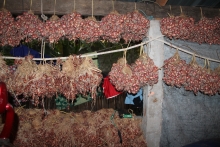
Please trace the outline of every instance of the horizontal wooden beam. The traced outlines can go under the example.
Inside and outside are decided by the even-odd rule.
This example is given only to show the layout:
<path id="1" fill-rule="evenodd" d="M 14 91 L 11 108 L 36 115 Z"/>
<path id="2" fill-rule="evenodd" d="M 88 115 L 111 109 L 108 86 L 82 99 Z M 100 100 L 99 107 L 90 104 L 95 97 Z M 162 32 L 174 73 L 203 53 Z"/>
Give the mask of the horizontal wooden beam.
<path id="1" fill-rule="evenodd" d="M 136 3 L 136 9 L 139 10 L 149 16 L 153 16 L 155 18 L 159 18 L 168 17 L 167 13 L 171 13 L 172 12 L 175 16 L 180 15 L 180 7 L 178 6 L 172 6 L 170 12 L 170 6 L 166 6 L 166 5 L 162 7 L 155 3 L 144 2 L 143 2 Z M 31 0 L 6 0 L 5 7 L 7 9 L 13 14 L 20 14 L 26 11 L 30 10 L 30 4 Z M 93 0 L 93 14 L 96 16 L 104 16 L 110 13 L 113 9 L 113 5 L 112 0 Z M 43 13 L 46 15 L 50 15 L 54 14 L 54 4 L 55 0 L 42 0 L 43 1 L 43 5 L 41 5 L 41 0 L 36 0 L 32 0 L 32 5 L 31 9 L 33 10 L 35 14 L 41 14 L 41 8 L 43 9 Z M 62 15 L 70 13 L 74 10 L 74 0 L 56 0 L 55 14 L 60 15 Z M 83 15 L 92 15 L 92 0 L 75 0 L 75 10 Z M 135 8 L 135 3 L 133 2 L 115 1 L 114 4 L 114 9 L 118 11 L 119 13 L 124 14 L 128 12 L 132 12 Z M 193 17 L 198 20 L 201 18 L 201 13 L 200 8 L 196 7 L 192 7 L 182 6 L 182 11 L 187 15 Z M 214 17 L 220 14 L 218 9 L 210 8 L 202 8 L 203 15 L 207 17 Z M 4 4 L 3 3 L 4 0 L 0 0 L 0 4 Z"/>

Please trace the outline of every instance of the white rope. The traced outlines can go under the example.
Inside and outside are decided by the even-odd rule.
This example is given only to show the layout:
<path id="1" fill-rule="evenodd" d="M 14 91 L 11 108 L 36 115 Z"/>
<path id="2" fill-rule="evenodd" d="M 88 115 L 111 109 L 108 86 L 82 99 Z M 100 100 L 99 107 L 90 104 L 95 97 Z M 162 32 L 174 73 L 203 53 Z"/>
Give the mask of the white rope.
<path id="1" fill-rule="evenodd" d="M 43 14 L 43 1 L 41 0 L 41 18 L 45 21 L 49 18 Z"/>
<path id="2" fill-rule="evenodd" d="M 82 57 L 88 57 L 107 54 L 118 52 L 120 52 L 126 50 L 128 50 L 139 47 L 148 43 L 158 38 L 163 37 L 163 35 L 159 36 L 158 36 L 147 41 L 145 41 L 139 44 L 133 46 L 127 47 L 129 48 L 124 48 L 110 51 L 103 52 L 97 53 L 86 54 L 80 55 L 78 56 Z M 54 58 L 43 58 L 45 59 L 37 58 L 33 58 L 33 60 L 45 60 L 43 61 L 52 60 L 59 60 L 57 59 L 65 60 L 69 58 L 67 57 L 58 57 Z M 25 57 L 14 57 L 2 56 L 2 58 L 7 59 L 22 59 Z"/>
<path id="3" fill-rule="evenodd" d="M 149 43 L 150 42 L 156 40 L 168 45 L 181 51 L 188 54 L 193 55 L 195 54 L 195 56 L 200 58 L 207 59 L 210 61 L 216 62 L 220 63 L 220 60 L 218 60 L 214 59 L 199 55 L 181 48 L 174 45 L 166 41 L 158 39 L 159 38 L 163 37 L 165 35 L 160 35 L 162 36 L 158 36 L 154 38 L 148 40 L 136 45 L 128 47 L 129 48 L 125 48 L 109 51 L 97 53 L 93 53 L 80 55 L 77 57 L 81 56 L 79 57 L 88 57 L 101 55 L 108 54 L 112 53 L 119 52 L 132 49 L 136 48 Z M 42 60 L 46 61 L 51 60 L 59 60 L 57 59 L 65 60 L 69 58 L 67 57 L 58 57 L 54 58 L 43 58 L 45 59 L 39 58 L 33 58 L 33 60 Z M 2 56 L 2 58 L 7 59 L 24 59 L 24 57 L 16 57 Z"/>
<path id="4" fill-rule="evenodd" d="M 193 55 L 195 54 L 195 56 L 200 58 L 207 59 L 211 61 L 220 63 L 220 60 L 218 60 L 214 59 L 199 55 L 194 53 L 181 48 L 174 45 L 166 41 L 162 40 L 156 38 L 155 40 L 159 41 L 170 46 L 179 50 L 188 54 Z"/>

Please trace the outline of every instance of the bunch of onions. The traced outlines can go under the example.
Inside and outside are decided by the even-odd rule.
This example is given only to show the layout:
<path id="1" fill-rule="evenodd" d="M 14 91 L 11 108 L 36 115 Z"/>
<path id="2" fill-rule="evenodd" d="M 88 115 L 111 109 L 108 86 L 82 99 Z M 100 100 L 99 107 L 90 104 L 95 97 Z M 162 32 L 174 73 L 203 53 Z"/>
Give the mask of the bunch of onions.
<path id="1" fill-rule="evenodd" d="M 96 94 L 97 88 L 100 84 L 103 77 L 101 73 L 101 70 L 97 68 L 95 64 L 93 62 L 91 58 L 87 57 L 83 58 L 81 58 L 81 63 L 76 71 L 75 70 L 76 74 L 75 81 L 77 84 L 76 88 L 78 93 L 85 95 L 88 95 L 86 94 L 91 93 L 91 97 L 95 99 L 96 98 Z"/>
<path id="2" fill-rule="evenodd" d="M 81 33 L 83 28 L 80 26 L 82 26 L 84 21 L 81 16 L 78 12 L 72 12 L 74 13 L 63 15 L 61 18 L 62 26 L 64 31 L 65 37 L 70 40 L 75 40 L 79 38 L 80 34 Z"/>
<path id="3" fill-rule="evenodd" d="M 172 16 L 167 18 L 164 18 L 160 21 L 161 29 L 162 34 L 166 36 L 170 39 L 178 39 L 189 40 L 191 37 L 192 30 L 194 29 L 194 19 L 189 17 L 187 17 L 183 14 L 179 15 L 181 16 L 175 16 L 177 17 Z"/>
<path id="4" fill-rule="evenodd" d="M 195 56 L 194 54 L 192 60 L 189 64 L 188 67 L 188 73 L 186 79 L 186 84 L 184 86 L 185 90 L 192 91 L 197 95 L 198 92 L 201 88 L 201 79 L 205 78 L 204 77 L 204 74 L 202 72 L 203 68 L 201 66 L 200 67 L 196 61 Z"/>
<path id="5" fill-rule="evenodd" d="M 124 38 L 125 42 L 128 42 L 129 40 L 138 41 L 143 40 L 143 39 L 146 35 L 150 26 L 150 21 L 147 19 L 140 13 L 136 10 L 136 11 L 129 13 L 128 12 L 125 16 L 124 14 L 124 30 L 122 36 L 123 40 Z"/>
<path id="6" fill-rule="evenodd" d="M 54 43 L 58 41 L 61 37 L 65 35 L 65 30 L 64 32 L 63 24 L 61 20 L 58 16 L 54 14 L 50 19 L 45 22 L 47 23 L 44 23 L 43 28 L 41 30 L 42 37 L 43 35 L 50 43 Z"/>
<path id="7" fill-rule="evenodd" d="M 220 31 L 219 27 L 220 19 L 219 17 L 213 18 L 215 19 L 211 18 L 202 17 L 200 21 L 196 23 L 195 22 L 193 18 L 186 17 L 184 14 L 181 14 L 181 16 L 177 16 L 177 17 L 172 16 L 168 18 L 163 18 L 160 22 L 161 26 L 161 30 L 162 34 L 166 36 L 170 39 L 179 39 L 188 40 L 194 42 L 196 42 L 200 44 L 204 43 L 213 44 L 220 44 Z"/>
<path id="8" fill-rule="evenodd" d="M 133 76 L 137 77 L 134 79 L 137 80 L 138 84 L 138 86 L 133 88 L 131 91 L 131 93 L 137 93 L 139 89 L 139 87 L 142 87 L 148 84 L 149 85 L 151 86 L 157 83 L 158 81 L 158 67 L 156 67 L 153 61 L 147 54 L 143 52 L 143 46 L 141 46 L 140 52 L 140 56 L 135 62 L 132 66 Z"/>
<path id="9" fill-rule="evenodd" d="M 102 18 L 101 22 L 100 23 L 101 30 L 103 31 L 103 35 L 102 37 L 103 39 L 113 43 L 118 42 L 120 41 L 122 33 L 124 32 L 124 16 L 119 14 L 117 11 L 112 11 L 111 13 Z"/>
<path id="10" fill-rule="evenodd" d="M 203 78 L 201 78 L 201 84 L 200 91 L 205 94 L 208 95 L 215 95 L 218 91 L 219 86 L 218 82 L 219 78 L 220 78 L 218 74 L 210 69 L 209 62 L 206 58 L 205 61 L 205 65 L 202 71 Z"/>
<path id="11" fill-rule="evenodd" d="M 193 34 L 190 39 L 190 40 L 194 42 L 198 42 L 199 44 L 206 43 L 212 44 L 217 41 L 213 40 L 213 35 L 212 37 L 213 32 L 217 27 L 218 26 L 215 20 L 214 19 L 210 19 L 205 17 L 203 17 L 199 22 L 195 24 L 193 31 L 192 29 L 192 34 Z"/>
<path id="12" fill-rule="evenodd" d="M 40 97 L 43 98 L 45 97 L 50 98 L 55 95 L 58 90 L 59 89 L 56 89 L 55 77 L 57 77 L 57 76 L 53 74 L 59 74 L 60 70 L 54 67 L 52 64 L 45 63 L 43 64 L 38 64 L 37 66 L 37 70 L 34 77 L 27 85 L 27 90 L 28 88 L 32 96 L 32 98 L 37 99 Z"/>
<path id="13" fill-rule="evenodd" d="M 118 91 L 129 91 L 130 87 L 131 87 L 131 83 L 130 81 L 132 78 L 133 72 L 130 65 L 128 64 L 127 63 L 126 56 L 126 52 L 125 50 L 123 58 L 118 59 L 117 63 L 113 63 L 111 70 L 109 73 L 109 77 L 111 82 L 115 87 Z"/>
<path id="14" fill-rule="evenodd" d="M 163 65 L 164 75 L 163 80 L 167 85 L 174 86 L 178 87 L 178 88 L 185 85 L 186 83 L 187 76 L 188 72 L 187 67 L 188 69 L 188 66 L 185 60 L 181 60 L 179 54 L 177 50 L 173 57 L 170 58 L 164 61 L 164 67 Z"/>
<path id="15" fill-rule="evenodd" d="M 60 82 L 62 86 L 60 87 L 59 92 L 63 94 L 67 99 L 72 99 L 72 100 L 76 98 L 77 91 L 76 87 L 76 83 L 77 84 L 75 80 L 76 76 L 76 71 L 78 67 L 79 67 L 81 63 L 81 59 L 76 56 L 70 55 L 68 59 L 62 63 L 62 74 L 63 74 Z"/>
<path id="16" fill-rule="evenodd" d="M 115 110 L 111 109 L 103 109 L 93 112 L 86 110 L 79 113 L 61 113 L 57 110 L 47 110 L 48 114 L 46 117 L 41 117 L 45 115 L 41 109 L 28 109 L 20 108 L 16 110 L 20 121 L 20 125 L 18 127 L 18 134 L 15 139 L 13 143 L 16 146 L 41 146 L 48 147 L 55 146 L 53 147 L 86 146 L 106 146 L 117 147 L 121 146 L 146 147 L 147 145 L 142 132 L 140 128 L 141 119 L 137 117 L 136 118 L 134 113 L 132 119 L 121 119 L 116 113 L 113 117 Z M 122 143 L 120 141 L 118 134 L 118 129 L 121 133 Z M 115 125 L 115 126 L 109 121 L 110 116 Z"/>
<path id="17" fill-rule="evenodd" d="M 31 11 L 25 12 L 22 14 L 24 15 L 20 15 L 16 17 L 16 25 L 20 39 L 19 37 L 20 40 L 26 40 L 24 41 L 29 42 L 35 39 L 40 39 L 42 38 L 41 31 L 43 28 L 43 24 L 42 22 L 37 15 L 33 15 L 35 14 L 30 10 Z"/>
<path id="18" fill-rule="evenodd" d="M 15 93 L 15 95 L 19 95 L 23 94 L 25 96 L 23 97 L 28 97 L 32 96 L 32 93 L 27 86 L 30 82 L 31 81 L 35 78 L 36 72 L 38 69 L 37 65 L 33 60 L 32 61 L 33 57 L 32 55 L 28 55 L 17 65 L 17 69 L 14 74 L 14 75 L 10 77 L 7 83 L 8 86 L 10 87 L 9 90 L 10 93 Z M 34 86 L 33 84 L 32 86 Z"/>
<path id="19" fill-rule="evenodd" d="M 0 12 L 0 25 L 1 23 L 0 28 L 0 46 L 10 45 L 11 46 L 15 46 L 19 44 L 20 42 L 20 38 L 18 33 L 17 32 L 16 24 L 14 19 L 9 11 L 3 8 L 2 8 Z"/>
<path id="20" fill-rule="evenodd" d="M 101 35 L 102 37 L 103 32 L 101 28 L 100 27 L 100 22 L 99 22 L 94 18 L 96 17 L 91 16 L 93 17 L 89 17 L 84 20 L 82 25 L 80 26 L 82 29 L 80 33 L 79 39 L 80 37 L 80 39 L 85 41 L 88 42 L 92 42 L 100 40 Z"/>

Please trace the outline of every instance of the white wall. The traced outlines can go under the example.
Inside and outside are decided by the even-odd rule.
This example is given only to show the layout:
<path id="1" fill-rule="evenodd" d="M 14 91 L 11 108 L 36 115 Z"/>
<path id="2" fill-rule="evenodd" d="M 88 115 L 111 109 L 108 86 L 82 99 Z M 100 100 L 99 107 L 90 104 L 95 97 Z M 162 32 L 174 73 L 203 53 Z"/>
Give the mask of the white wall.
<path id="1" fill-rule="evenodd" d="M 146 86 L 144 88 L 144 99 L 143 101 L 144 103 L 142 127 L 147 143 L 148 147 L 158 147 L 160 144 L 161 131 L 162 115 L 162 111 L 163 93 L 162 80 L 163 74 L 161 70 L 159 70 L 159 78 L 158 83 L 153 86 L 154 87 Z M 148 48 L 146 51 L 154 62 L 157 67 L 161 67 L 163 65 L 164 55 L 163 50 L 164 44 L 156 40 L 149 43 Z M 150 22 L 149 37 L 152 38 L 157 37 L 162 35 L 160 31 L 160 25 L 158 20 L 153 20 Z M 159 39 L 163 39 L 163 37 Z"/>

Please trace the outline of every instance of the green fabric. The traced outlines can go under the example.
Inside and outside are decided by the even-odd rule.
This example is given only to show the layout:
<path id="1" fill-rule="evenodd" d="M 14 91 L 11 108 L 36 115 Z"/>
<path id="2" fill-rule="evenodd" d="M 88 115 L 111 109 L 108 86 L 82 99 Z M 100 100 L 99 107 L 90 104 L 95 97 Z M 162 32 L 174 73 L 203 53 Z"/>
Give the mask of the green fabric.
<path id="1" fill-rule="evenodd" d="M 59 95 L 55 100 L 56 106 L 57 109 L 62 110 L 66 109 L 67 107 L 71 105 L 71 106 L 75 106 L 91 101 L 92 99 L 89 95 L 86 97 L 81 96 L 83 95 L 78 95 L 75 102 L 73 103 L 69 103 L 67 99 L 64 97 Z"/>
<path id="2" fill-rule="evenodd" d="M 69 104 L 68 105 L 67 99 L 61 96 L 57 96 L 56 100 L 55 98 L 56 107 L 57 109 L 62 110 L 66 109 Z"/>
<path id="3" fill-rule="evenodd" d="M 76 103 L 75 101 L 73 105 L 75 106 L 88 102 L 92 100 L 92 98 L 88 96 L 87 98 L 80 95 L 76 98 Z"/>

